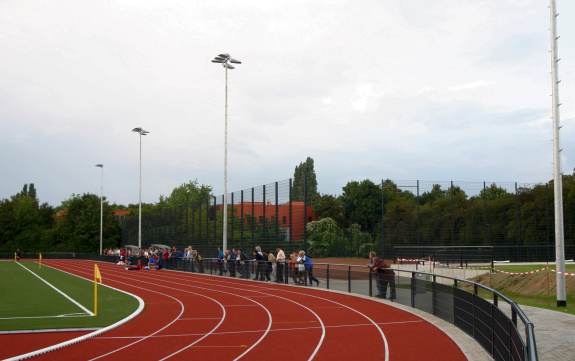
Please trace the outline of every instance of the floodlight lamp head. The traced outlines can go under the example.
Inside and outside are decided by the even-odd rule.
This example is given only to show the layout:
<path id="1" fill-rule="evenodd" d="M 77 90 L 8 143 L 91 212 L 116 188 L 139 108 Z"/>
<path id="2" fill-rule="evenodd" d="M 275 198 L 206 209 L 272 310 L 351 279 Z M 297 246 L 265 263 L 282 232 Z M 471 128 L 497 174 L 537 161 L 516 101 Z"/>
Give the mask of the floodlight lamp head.
<path id="1" fill-rule="evenodd" d="M 103 164 L 96 164 L 95 167 L 102 168 L 104 167 Z"/>

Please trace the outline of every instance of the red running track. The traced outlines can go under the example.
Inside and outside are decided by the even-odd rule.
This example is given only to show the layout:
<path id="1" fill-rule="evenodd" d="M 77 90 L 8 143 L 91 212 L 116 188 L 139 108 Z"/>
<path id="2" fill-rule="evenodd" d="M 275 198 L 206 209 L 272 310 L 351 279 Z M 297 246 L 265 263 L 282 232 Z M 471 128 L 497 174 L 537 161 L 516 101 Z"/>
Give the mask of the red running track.
<path id="1" fill-rule="evenodd" d="M 396 361 L 427 360 L 458 361 L 466 360 L 465 356 L 454 342 L 438 328 L 415 315 L 373 300 L 323 290 L 173 271 L 127 271 L 110 263 L 99 263 L 104 283 L 140 296 L 145 301 L 145 308 L 139 316 L 119 327 L 104 334 L 38 357 L 47 360 L 187 360 L 194 359 L 205 360 L 392 360 Z M 62 260 L 46 260 L 45 264 L 84 277 L 91 277 L 92 261 Z M 12 343 L 13 348 L 21 351 L 21 345 Z"/>

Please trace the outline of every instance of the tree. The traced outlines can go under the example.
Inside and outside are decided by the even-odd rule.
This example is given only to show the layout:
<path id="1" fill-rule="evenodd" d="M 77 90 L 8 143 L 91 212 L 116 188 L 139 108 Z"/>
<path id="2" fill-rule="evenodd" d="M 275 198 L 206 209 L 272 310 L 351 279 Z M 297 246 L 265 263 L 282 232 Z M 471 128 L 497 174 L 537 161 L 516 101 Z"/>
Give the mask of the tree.
<path id="1" fill-rule="evenodd" d="M 327 218 L 332 218 L 341 227 L 344 223 L 344 211 L 342 203 L 340 199 L 332 195 L 326 194 L 322 195 L 319 195 L 313 200 L 312 205 L 315 214 L 318 219 Z"/>
<path id="2" fill-rule="evenodd" d="M 174 188 L 168 197 L 160 197 L 160 203 L 170 207 L 183 207 L 204 202 L 209 199 L 212 190 L 211 186 L 205 185 L 199 185 L 198 180 L 193 180 Z"/>
<path id="3" fill-rule="evenodd" d="M 316 174 L 314 168 L 314 161 L 311 157 L 307 157 L 306 161 L 301 163 L 295 167 L 292 194 L 292 199 L 298 201 L 304 201 L 304 186 L 307 185 L 307 194 L 308 200 L 313 200 L 318 195 L 317 188 L 317 181 Z M 306 183 L 306 175 L 307 177 L 307 184 Z"/>
<path id="4" fill-rule="evenodd" d="M 70 198 L 62 203 L 60 210 L 64 211 L 64 216 L 56 223 L 55 234 L 55 248 L 68 251 L 89 251 L 93 252 L 99 249 L 100 201 L 98 195 L 88 193 L 81 195 L 73 194 Z M 104 204 L 103 225 L 104 223 L 103 235 L 103 248 L 119 246 L 120 234 L 120 229 L 118 223 L 114 218 L 112 209 L 105 200 Z"/>
<path id="5" fill-rule="evenodd" d="M 348 224 L 356 223 L 369 233 L 374 234 L 376 226 L 381 218 L 381 189 L 371 181 L 366 179 L 360 182 L 356 181 L 348 182 L 343 188 L 343 193 L 340 197 L 343 207 L 345 219 Z"/>
<path id="6" fill-rule="evenodd" d="M 333 255 L 335 255 L 337 250 L 344 247 L 343 239 L 344 239 L 342 231 L 334 220 L 330 218 L 324 218 L 318 221 L 314 221 L 310 222 L 306 225 L 308 234 L 309 252 L 315 256 L 313 257 L 323 257 Z"/>

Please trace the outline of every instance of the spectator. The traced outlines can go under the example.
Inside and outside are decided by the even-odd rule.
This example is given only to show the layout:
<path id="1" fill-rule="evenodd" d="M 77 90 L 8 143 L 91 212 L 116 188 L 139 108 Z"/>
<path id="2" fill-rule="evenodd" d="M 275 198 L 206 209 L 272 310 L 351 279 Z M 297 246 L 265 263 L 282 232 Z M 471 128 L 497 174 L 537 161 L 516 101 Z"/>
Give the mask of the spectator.
<path id="1" fill-rule="evenodd" d="M 223 275 L 224 271 L 224 253 L 221 248 L 218 247 L 217 252 L 217 264 L 220 276 Z"/>
<path id="2" fill-rule="evenodd" d="M 320 283 L 318 279 L 314 277 L 313 272 L 313 262 L 311 257 L 307 256 L 303 250 L 301 251 L 300 252 L 300 257 L 302 257 L 305 268 L 305 272 L 307 273 L 307 278 L 308 276 L 310 286 L 313 285 L 312 281 L 316 282 L 316 285 L 319 286 L 319 282 Z"/>
<path id="3" fill-rule="evenodd" d="M 395 277 L 394 273 L 389 262 L 377 257 L 375 252 L 371 251 L 369 254 L 369 261 L 368 265 L 370 269 L 370 271 L 376 273 L 376 283 L 378 291 L 376 297 L 383 298 L 387 298 L 387 290 L 388 284 L 390 287 L 390 299 L 393 300 L 396 298 L 396 294 Z"/>
<path id="4" fill-rule="evenodd" d="M 239 271 L 241 275 L 241 279 L 242 278 L 250 279 L 249 272 L 249 266 L 247 263 L 247 258 L 243 252 L 239 249 L 238 248 L 236 255 L 236 261 Z"/>
<path id="5" fill-rule="evenodd" d="M 266 281 L 271 281 L 271 274 L 273 273 L 273 269 L 276 262 L 276 259 L 272 251 L 270 251 L 267 256 L 266 278 Z"/>
<path id="6" fill-rule="evenodd" d="M 255 252 L 256 271 L 254 280 L 258 280 L 263 281 L 265 280 L 264 271 L 265 265 L 267 260 L 262 251 L 260 246 L 256 246 L 255 250 Z"/>
<path id="7" fill-rule="evenodd" d="M 284 271 L 286 264 L 285 265 L 286 257 L 284 252 L 281 248 L 277 248 L 276 251 L 276 282 L 284 282 Z"/>
<path id="8" fill-rule="evenodd" d="M 232 248 L 231 252 L 229 254 L 228 262 L 229 274 L 231 277 L 235 277 L 236 275 L 236 253 L 237 253 L 235 248 Z"/>
<path id="9" fill-rule="evenodd" d="M 295 253 L 296 255 L 296 267 L 297 265 L 296 271 L 295 280 L 297 284 L 305 284 L 306 280 L 305 269 L 305 264 L 304 253 L 305 252 L 301 251 L 299 253 Z"/>

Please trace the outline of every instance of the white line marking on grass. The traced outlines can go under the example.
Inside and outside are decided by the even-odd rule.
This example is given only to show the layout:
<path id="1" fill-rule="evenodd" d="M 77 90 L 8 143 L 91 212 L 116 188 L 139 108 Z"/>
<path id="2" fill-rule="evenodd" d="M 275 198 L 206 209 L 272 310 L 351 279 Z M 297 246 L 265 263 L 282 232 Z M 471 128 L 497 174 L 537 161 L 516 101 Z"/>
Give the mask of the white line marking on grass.
<path id="1" fill-rule="evenodd" d="M 150 334 L 144 337 L 140 338 L 133 342 L 91 359 L 89 360 L 92 361 L 104 357 L 117 352 L 154 336 L 165 329 L 173 324 L 180 319 L 185 310 L 185 305 L 177 298 L 167 294 L 137 286 L 127 283 L 111 279 L 113 280 L 111 281 L 127 285 L 150 292 L 162 295 L 172 299 L 179 303 L 181 308 L 180 312 L 177 317 L 161 328 Z M 203 295 L 199 293 L 191 292 L 187 292 L 206 298 L 216 302 L 222 308 L 223 314 L 221 320 L 214 328 L 210 333 L 217 329 L 223 321 L 225 317 L 225 309 L 222 304 L 215 300 L 207 296 Z M 78 271 L 76 267 L 72 264 L 73 265 L 68 264 L 67 267 L 77 270 L 77 272 L 83 273 L 87 273 L 82 269 Z M 201 339 L 196 341 L 198 342 L 202 339 L 208 336 L 210 334 L 206 334 Z M 166 287 L 175 290 L 178 290 L 174 288 Z M 59 265 L 62 267 L 66 267 L 66 266 Z M 143 281 L 145 283 L 152 283 Z M 120 278 L 126 278 L 125 276 Z"/>
<path id="2" fill-rule="evenodd" d="M 25 266 L 20 263 L 21 262 L 16 262 L 17 264 L 29 272 L 47 285 L 55 291 L 64 297 L 82 310 L 87 314 L 90 316 L 94 316 L 94 313 L 89 310 L 77 301 L 75 300 L 59 289 Z"/>
<path id="3" fill-rule="evenodd" d="M 31 333 L 37 333 L 70 332 L 81 332 L 85 331 L 85 332 L 98 330 L 102 328 L 100 327 L 91 327 L 87 328 L 74 328 L 52 329 L 42 329 L 22 330 L 0 331 L 0 335 L 3 334 L 10 334 Z"/>
<path id="4" fill-rule="evenodd" d="M 8 320 L 27 319 L 37 319 L 58 318 L 68 318 L 87 317 L 91 317 L 91 315 L 88 315 L 84 313 L 80 313 L 82 314 L 62 314 L 58 315 L 42 316 L 28 316 L 10 317 L 6 317 L 0 318 L 0 320 Z"/>
<path id="5" fill-rule="evenodd" d="M 23 354 L 12 357 L 3 361 L 16 361 L 30 358 L 63 348 L 73 344 L 78 343 L 99 335 L 116 328 L 133 319 L 143 311 L 144 307 L 144 301 L 138 296 L 111 286 L 102 284 L 103 286 L 135 298 L 138 302 L 138 306 L 136 310 L 126 317 L 106 327 L 97 329 L 90 333 L 56 344 L 47 347 Z M 64 271 L 45 264 L 44 265 L 51 268 L 91 282 L 93 280 Z M 69 329 L 63 329 L 63 331 L 67 331 Z"/>

